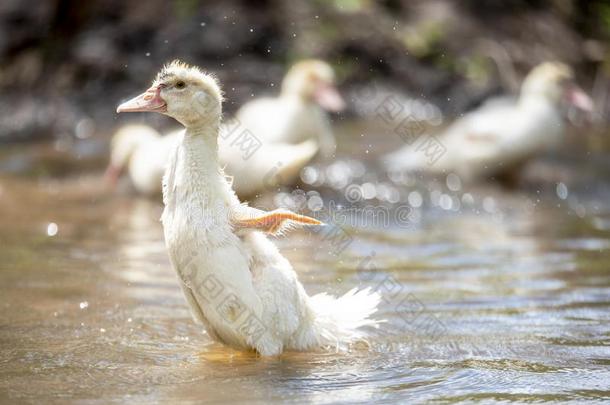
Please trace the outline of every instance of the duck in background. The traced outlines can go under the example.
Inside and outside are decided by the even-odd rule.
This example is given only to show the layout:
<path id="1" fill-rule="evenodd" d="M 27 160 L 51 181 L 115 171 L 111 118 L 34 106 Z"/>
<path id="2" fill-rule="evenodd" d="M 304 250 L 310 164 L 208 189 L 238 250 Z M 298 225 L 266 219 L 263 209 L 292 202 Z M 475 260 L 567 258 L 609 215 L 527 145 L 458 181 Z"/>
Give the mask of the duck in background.
<path id="1" fill-rule="evenodd" d="M 236 114 L 237 120 L 246 128 L 253 132 L 264 143 L 283 143 L 296 144 L 312 139 L 317 140 L 322 154 L 326 159 L 333 156 L 336 146 L 335 138 L 326 111 L 333 112 L 339 112 L 345 108 L 345 103 L 335 86 L 335 73 L 331 66 L 324 61 L 311 59 L 301 61 L 292 66 L 284 78 L 282 83 L 280 96 L 274 97 L 264 97 L 248 102 L 241 107 Z"/>
<path id="2" fill-rule="evenodd" d="M 239 196 L 250 196 L 264 190 L 276 189 L 281 185 L 290 185 L 297 179 L 302 168 L 308 164 L 319 150 L 323 158 L 329 158 L 335 155 L 336 144 L 330 121 L 326 112 L 339 112 L 346 106 L 335 86 L 335 75 L 331 66 L 322 60 L 303 60 L 292 66 L 283 80 L 280 95 L 276 97 L 263 97 L 244 104 L 236 113 L 233 131 L 248 131 L 260 144 L 260 149 L 245 159 L 241 148 L 235 147 L 235 140 L 240 135 L 221 136 L 224 140 L 220 147 L 220 157 L 227 173 L 233 176 L 233 186 Z"/>
<path id="3" fill-rule="evenodd" d="M 288 72 L 283 80 L 281 94 L 277 97 L 265 97 L 248 102 L 237 111 L 235 118 L 221 128 L 219 147 L 220 161 L 228 175 L 233 176 L 233 188 L 240 197 L 250 197 L 262 191 L 294 183 L 301 170 L 320 151 L 324 158 L 333 156 L 336 145 L 330 122 L 325 111 L 341 111 L 345 103 L 334 85 L 335 77 L 332 67 L 325 62 L 318 60 L 304 60 L 294 65 Z M 184 129 L 175 130 L 162 137 L 153 129 L 142 125 L 126 125 L 115 133 L 112 143 L 112 157 L 106 176 L 114 184 L 123 168 L 129 168 L 128 173 L 137 191 L 148 195 L 161 193 L 161 178 L 170 150 L 168 146 L 179 142 Z"/>
<path id="4" fill-rule="evenodd" d="M 151 111 L 165 114 L 185 125 L 185 130 L 170 156 L 163 182 L 164 210 L 162 220 L 169 256 L 195 320 L 204 325 L 210 337 L 232 347 L 254 350 L 262 355 L 278 355 L 287 350 L 307 351 L 325 348 L 339 348 L 367 336 L 361 327 L 378 323 L 369 317 L 376 311 L 380 296 L 367 290 L 354 289 L 337 299 L 324 293 L 309 297 L 294 270 L 265 234 L 278 235 L 291 226 L 321 224 L 314 219 L 281 210 L 266 212 L 241 204 L 223 173 L 218 156 L 222 97 L 216 79 L 198 69 L 179 62 L 172 62 L 159 73 L 150 88 L 143 94 L 120 105 L 116 112 Z"/>
<path id="5" fill-rule="evenodd" d="M 167 163 L 168 155 L 176 143 L 176 138 L 163 137 L 155 130 L 147 125 L 139 124 L 127 124 L 119 129 L 113 136 L 111 143 L 111 152 L 110 161 L 105 173 L 105 181 L 114 188 L 124 170 L 126 171 L 136 191 L 147 196 L 161 195 L 161 180 Z"/>
<path id="6" fill-rule="evenodd" d="M 574 82 L 574 75 L 571 67 L 559 62 L 545 62 L 535 67 L 526 77 L 521 87 L 520 95 L 516 101 L 499 100 L 493 99 L 479 108 L 457 120 L 436 138 L 444 147 L 445 153 L 431 165 L 423 150 L 414 145 L 408 145 L 382 158 L 382 163 L 389 172 L 416 171 L 432 173 L 456 173 L 463 181 L 474 181 L 495 176 L 509 179 L 514 178 L 515 170 L 521 168 L 524 163 L 539 153 L 560 145 L 564 138 L 566 113 L 569 107 L 574 107 L 587 112 L 593 111 L 593 102 Z"/>

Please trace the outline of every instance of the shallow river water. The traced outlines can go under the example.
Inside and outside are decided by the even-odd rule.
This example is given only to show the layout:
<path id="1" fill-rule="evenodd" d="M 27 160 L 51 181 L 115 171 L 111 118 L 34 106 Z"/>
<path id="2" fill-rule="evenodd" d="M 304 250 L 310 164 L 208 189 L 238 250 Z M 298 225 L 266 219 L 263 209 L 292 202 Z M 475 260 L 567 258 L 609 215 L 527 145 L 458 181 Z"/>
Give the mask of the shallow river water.
<path id="1" fill-rule="evenodd" d="M 360 201 L 349 214 L 357 219 L 340 228 L 345 234 L 340 241 L 324 231 L 294 233 L 276 242 L 291 261 L 309 293 L 328 291 L 339 294 L 355 286 L 376 288 L 384 297 L 378 316 L 388 321 L 372 332 L 368 344 L 357 344 L 347 352 L 287 353 L 279 358 L 261 358 L 213 343 L 192 320 L 165 251 L 160 222 L 161 204 L 144 199 L 104 193 L 97 175 L 40 181 L 6 176 L 0 177 L 0 398 L 5 403 L 122 402 L 129 403 L 222 401 L 348 403 L 386 402 L 553 401 L 609 400 L 610 385 L 610 207 L 606 197 L 577 198 L 564 192 L 514 192 L 481 188 L 464 197 L 464 190 L 449 190 L 441 183 L 440 192 L 410 194 L 408 220 L 402 220 L 395 204 L 387 204 L 387 220 L 358 221 L 368 205 Z"/>

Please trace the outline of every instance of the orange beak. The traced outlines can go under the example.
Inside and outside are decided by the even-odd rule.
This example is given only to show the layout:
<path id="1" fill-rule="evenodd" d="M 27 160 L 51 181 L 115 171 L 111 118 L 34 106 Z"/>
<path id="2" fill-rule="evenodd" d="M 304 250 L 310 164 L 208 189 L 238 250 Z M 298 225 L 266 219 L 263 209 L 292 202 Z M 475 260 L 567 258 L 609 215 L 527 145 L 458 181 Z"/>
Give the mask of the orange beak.
<path id="1" fill-rule="evenodd" d="M 107 168 L 104 174 L 104 179 L 105 183 L 109 185 L 112 189 L 115 189 L 122 171 L 119 167 L 115 166 L 111 163 L 110 163 Z"/>
<path id="2" fill-rule="evenodd" d="M 157 112 L 162 113 L 167 111 L 167 106 L 164 100 L 161 98 L 160 93 L 162 86 L 155 86 L 157 87 L 152 87 L 142 94 L 127 101 L 121 104 L 117 108 L 117 113 L 126 112 Z"/>
<path id="3" fill-rule="evenodd" d="M 568 121 L 576 127 L 588 126 L 593 123 L 594 117 L 594 104 L 592 100 L 581 88 L 574 84 L 569 84 L 565 91 L 565 100 L 569 108 L 566 112 Z"/>
<path id="4" fill-rule="evenodd" d="M 571 85 L 566 92 L 566 97 L 569 104 L 584 112 L 588 113 L 592 113 L 594 110 L 594 104 L 591 98 L 579 87 L 575 85 Z"/>
<path id="5" fill-rule="evenodd" d="M 328 84 L 320 84 L 316 90 L 314 94 L 314 98 L 319 105 L 323 108 L 329 111 L 333 112 L 337 112 L 342 111 L 345 107 L 345 102 L 334 85 Z"/>

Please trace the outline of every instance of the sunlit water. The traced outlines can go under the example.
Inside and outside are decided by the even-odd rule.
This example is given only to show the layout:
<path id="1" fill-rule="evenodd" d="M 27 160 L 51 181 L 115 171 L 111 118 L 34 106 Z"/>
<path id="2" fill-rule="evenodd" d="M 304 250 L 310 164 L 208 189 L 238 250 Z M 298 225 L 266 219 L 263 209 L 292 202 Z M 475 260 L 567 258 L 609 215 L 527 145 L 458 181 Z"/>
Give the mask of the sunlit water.
<path id="1" fill-rule="evenodd" d="M 402 203 L 386 204 L 389 220 L 357 220 L 372 201 L 356 201 L 351 207 L 349 224 L 342 224 L 343 240 L 324 231 L 295 233 L 276 242 L 292 262 L 309 293 L 328 291 L 339 294 L 355 286 L 375 288 L 385 297 L 377 316 L 388 321 L 372 332 L 369 344 L 355 345 L 349 352 L 287 353 L 278 358 L 261 358 L 213 343 L 192 320 L 165 251 L 160 223 L 161 205 L 155 201 L 103 193 L 98 175 L 66 180 L 37 182 L 29 179 L 0 177 L 0 397 L 4 402 L 27 401 L 157 402 L 246 400 L 256 402 L 282 401 L 332 403 L 419 401 L 458 402 L 476 400 L 515 401 L 560 401 L 607 398 L 610 384 L 610 207 L 606 198 L 566 196 L 565 190 L 536 192 L 508 192 L 485 187 L 470 191 L 449 189 L 442 182 L 435 195 L 415 186 L 395 185 L 404 194 L 417 189 L 419 194 Z M 422 208 L 409 210 L 406 219 L 396 216 L 397 207 L 410 202 Z M 336 197 L 346 204 L 345 197 L 321 190 L 324 203 Z"/>

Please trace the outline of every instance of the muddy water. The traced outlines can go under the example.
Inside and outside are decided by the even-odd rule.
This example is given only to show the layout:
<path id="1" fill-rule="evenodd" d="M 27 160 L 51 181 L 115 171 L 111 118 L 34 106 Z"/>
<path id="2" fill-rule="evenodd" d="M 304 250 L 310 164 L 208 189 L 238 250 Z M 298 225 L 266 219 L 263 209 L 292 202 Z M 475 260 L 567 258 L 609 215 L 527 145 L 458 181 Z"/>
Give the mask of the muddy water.
<path id="1" fill-rule="evenodd" d="M 390 221 L 351 222 L 341 227 L 349 235 L 345 244 L 322 232 L 296 233 L 278 242 L 309 292 L 343 292 L 355 286 L 370 286 L 385 296 L 378 316 L 388 321 L 372 334 L 369 345 L 357 345 L 346 353 L 288 353 L 279 358 L 263 359 L 214 344 L 192 321 L 165 252 L 159 218 L 162 208 L 157 202 L 126 196 L 107 195 L 100 187 L 99 175 L 40 181 L 5 176 L 0 178 L 0 395 L 2 402 L 124 402 L 131 403 L 245 400 L 257 402 L 282 401 L 346 402 L 395 401 L 560 401 L 608 398 L 610 385 L 610 209 L 607 199 L 598 196 L 558 198 L 555 192 L 510 193 L 493 188 L 451 191 L 440 185 L 447 198 L 421 188 L 401 203 L 387 204 Z M 399 204 L 412 204 L 407 221 L 395 220 Z M 360 200 L 349 215 L 359 217 L 367 206 Z M 321 192 L 325 204 L 336 196 Z"/>

